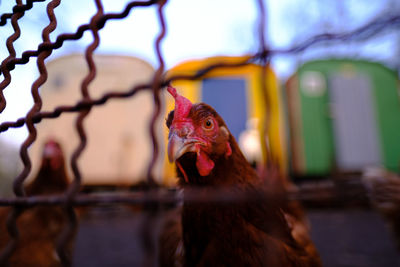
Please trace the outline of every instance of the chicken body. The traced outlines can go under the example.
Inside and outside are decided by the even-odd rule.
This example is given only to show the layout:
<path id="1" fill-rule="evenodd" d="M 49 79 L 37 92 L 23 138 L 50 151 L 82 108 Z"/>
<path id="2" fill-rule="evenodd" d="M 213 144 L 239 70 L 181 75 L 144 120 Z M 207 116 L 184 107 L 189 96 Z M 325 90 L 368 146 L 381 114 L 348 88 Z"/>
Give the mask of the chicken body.
<path id="1" fill-rule="evenodd" d="M 170 113 L 167 119 L 167 125 L 170 131 L 169 136 L 168 154 L 170 159 L 176 163 L 179 182 L 184 191 L 184 200 L 181 222 L 182 226 L 181 241 L 183 246 L 179 260 L 170 262 L 164 266 L 176 265 L 181 262 L 183 266 L 320 266 L 320 261 L 318 255 L 312 255 L 293 238 L 289 225 L 282 210 L 282 200 L 279 194 L 275 194 L 258 175 L 245 158 L 223 120 L 212 107 L 204 103 L 192 104 L 188 100 L 177 94 L 174 88 L 170 87 L 169 91 L 175 97 L 175 110 Z M 193 192 L 204 197 L 204 201 L 190 202 Z M 221 195 L 221 199 L 210 197 L 210 191 Z M 222 201 L 224 196 L 237 196 L 229 201 Z M 174 247 L 179 250 L 179 244 L 175 244 Z"/>
<path id="2" fill-rule="evenodd" d="M 68 220 L 62 207 L 54 206 L 37 206 L 24 210 L 17 220 L 17 225 L 19 232 L 19 236 L 16 248 L 14 252 L 9 259 L 10 266 L 41 266 L 62 266 L 56 251 L 56 242 L 65 226 Z M 66 190 L 69 184 L 66 174 L 64 158 L 60 144 L 50 139 L 44 146 L 41 167 L 36 177 L 29 184 L 25 186 L 25 190 L 28 196 L 60 194 Z M 5 222 L 12 208 L 7 207 L 0 210 L 0 219 L 2 223 L 2 228 L 0 238 L 1 249 L 5 246 L 9 240 L 8 232 L 5 228 Z M 72 243 L 69 243 L 67 249 L 70 254 L 72 250 Z"/>

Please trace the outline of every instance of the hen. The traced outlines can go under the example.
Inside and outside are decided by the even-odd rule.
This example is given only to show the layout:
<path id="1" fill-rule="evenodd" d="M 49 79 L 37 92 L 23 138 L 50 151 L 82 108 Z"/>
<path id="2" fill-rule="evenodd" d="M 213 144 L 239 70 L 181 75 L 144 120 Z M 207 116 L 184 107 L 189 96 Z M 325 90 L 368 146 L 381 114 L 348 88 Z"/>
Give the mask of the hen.
<path id="1" fill-rule="evenodd" d="M 266 179 L 268 171 L 261 179 L 246 160 L 223 120 L 212 107 L 203 103 L 193 104 L 187 99 L 177 93 L 175 88 L 168 86 L 168 90 L 175 99 L 175 110 L 171 111 L 167 118 L 167 126 L 169 130 L 168 155 L 170 160 L 175 162 L 180 186 L 183 188 L 184 200 L 180 221 L 175 215 L 165 226 L 165 230 L 161 235 L 160 266 L 321 266 L 317 251 L 311 250 L 296 240 L 292 235 L 293 229 L 287 221 L 288 216 L 282 210 L 286 203 L 282 191 L 267 186 L 274 184 L 274 179 Z M 204 197 L 204 201 L 193 201 L 194 192 Z"/>
<path id="2" fill-rule="evenodd" d="M 62 207 L 52 206 L 37 206 L 24 210 L 17 220 L 17 224 L 19 232 L 19 239 L 15 250 L 9 259 L 10 266 L 62 266 L 55 249 L 57 240 L 67 221 L 67 218 Z M 49 195 L 62 193 L 67 189 L 69 182 L 66 173 L 63 153 L 60 145 L 53 140 L 49 140 L 45 145 L 43 151 L 41 167 L 35 179 L 29 184 L 25 186 L 25 190 L 28 196 Z M 4 225 L 11 208 L 3 208 L 0 212 L 0 219 L 3 224 L 0 237 L 1 248 L 4 248 L 9 239 L 9 237 Z M 70 242 L 67 247 L 68 253 L 71 253 L 72 245 Z"/>

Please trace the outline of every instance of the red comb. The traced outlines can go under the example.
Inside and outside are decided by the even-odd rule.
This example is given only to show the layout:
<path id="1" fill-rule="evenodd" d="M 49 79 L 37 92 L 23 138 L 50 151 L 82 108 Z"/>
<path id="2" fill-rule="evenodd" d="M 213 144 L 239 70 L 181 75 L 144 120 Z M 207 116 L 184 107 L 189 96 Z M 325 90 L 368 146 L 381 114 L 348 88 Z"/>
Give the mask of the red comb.
<path id="1" fill-rule="evenodd" d="M 175 100 L 175 105 L 174 120 L 177 119 L 181 119 L 187 117 L 189 113 L 192 106 L 192 104 L 190 100 L 178 94 L 175 88 L 171 86 L 168 86 L 167 91 L 173 96 Z"/>

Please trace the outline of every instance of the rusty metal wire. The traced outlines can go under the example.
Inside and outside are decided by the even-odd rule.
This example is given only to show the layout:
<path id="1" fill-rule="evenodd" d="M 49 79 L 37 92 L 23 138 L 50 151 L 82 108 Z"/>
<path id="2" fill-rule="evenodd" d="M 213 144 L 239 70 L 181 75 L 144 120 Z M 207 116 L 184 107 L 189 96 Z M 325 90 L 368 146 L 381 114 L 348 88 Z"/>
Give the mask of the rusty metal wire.
<path id="1" fill-rule="evenodd" d="M 11 80 L 10 71 L 6 66 L 11 60 L 15 59 L 16 55 L 16 52 L 13 45 L 14 41 L 18 39 L 20 35 L 20 29 L 18 24 L 18 20 L 23 16 L 24 12 L 25 11 L 20 11 L 12 14 L 11 19 L 12 26 L 14 30 L 14 33 L 7 39 L 6 43 L 9 54 L 7 58 L 2 61 L 0 68 L 2 73 L 4 77 L 2 82 L 0 84 L 0 113 L 3 111 L 6 105 L 5 98 L 3 94 L 3 88 L 7 87 L 10 84 Z M 22 6 L 22 2 L 23 1 L 19 0 L 17 2 L 17 6 Z"/>
<path id="2" fill-rule="evenodd" d="M 328 41 L 331 42 L 358 41 L 366 40 L 386 30 L 399 28 L 400 22 L 400 15 L 396 14 L 388 17 L 384 16 L 376 19 L 354 30 L 348 32 L 340 33 L 325 33 L 314 36 L 303 42 L 288 49 L 278 49 L 269 51 L 274 55 L 296 54 L 301 53 L 315 45 Z"/>
<path id="3" fill-rule="evenodd" d="M 36 81 L 32 85 L 31 93 L 34 100 L 34 104 L 26 116 L 26 124 L 29 131 L 29 136 L 22 145 L 20 151 L 21 159 L 23 160 L 24 168 L 20 175 L 14 180 L 13 188 L 16 196 L 26 196 L 23 187 L 23 183 L 27 176 L 28 176 L 31 169 L 31 163 L 28 154 L 28 148 L 33 143 L 36 138 L 36 130 L 32 121 L 32 116 L 41 110 L 42 102 L 39 93 L 39 88 L 47 79 L 47 72 L 44 61 L 50 55 L 52 51 L 47 51 L 38 57 L 37 63 L 40 75 Z M 22 211 L 21 207 L 14 207 L 7 222 L 8 230 L 11 236 L 10 245 L 0 257 L 0 262 L 2 262 L 9 257 L 11 253 L 15 248 L 18 236 L 18 230 L 16 227 L 16 220 Z M 50 41 L 49 34 L 55 30 L 57 24 L 54 13 L 54 9 L 60 4 L 60 0 L 52 0 L 47 7 L 47 12 L 50 22 L 43 30 L 42 35 L 44 43 Z M 15 57 L 15 50 L 14 55 Z"/>
<path id="4" fill-rule="evenodd" d="M 205 194 L 203 190 L 198 195 L 196 188 L 190 189 L 191 194 L 183 196 L 180 191 L 170 190 L 162 188 L 154 188 L 140 192 L 118 192 L 114 193 L 110 192 L 106 194 L 98 194 L 94 193 L 90 194 L 78 193 L 67 203 L 72 206 L 89 206 L 103 204 L 120 204 L 143 205 L 156 205 L 154 204 L 169 205 L 179 203 L 183 201 L 191 203 L 216 202 L 228 202 L 226 203 L 238 202 L 248 199 L 260 200 L 261 196 L 252 194 L 233 192 L 226 187 L 222 195 L 220 190 L 213 190 L 211 187 Z M 319 186 L 319 193 L 314 190 L 308 192 L 306 188 L 300 193 L 297 191 L 290 191 L 284 196 L 290 200 L 296 200 L 312 202 L 317 200 L 322 202 L 327 201 L 339 202 L 344 203 L 349 200 L 355 200 L 363 201 L 364 193 L 353 190 L 348 190 L 338 196 L 335 188 L 329 184 Z M 57 206 L 65 204 L 65 194 L 57 194 L 59 195 L 20 197 L 14 199 L 6 198 L 0 199 L 0 206 L 8 206 L 15 205 L 19 207 L 24 207 L 31 208 L 37 206 Z M 264 195 L 261 199 L 268 199 L 269 195 Z M 352 185 L 344 185 L 344 189 Z"/>
<path id="5" fill-rule="evenodd" d="M 9 36 L 6 42 L 9 55 L 2 61 L 0 68 L 3 79 L 0 84 L 0 114 L 6 107 L 6 101 L 3 92 L 11 82 L 11 72 L 15 66 L 28 63 L 31 58 L 36 57 L 38 69 L 40 75 L 32 85 L 31 91 L 34 104 L 26 116 L 15 121 L 0 123 L 0 133 L 8 130 L 26 125 L 29 135 L 21 147 L 20 154 L 24 167 L 23 171 L 14 181 L 13 189 L 16 197 L 10 198 L 0 198 L 0 206 L 13 206 L 7 221 L 7 229 L 10 236 L 10 241 L 0 254 L 0 264 L 4 265 L 14 250 L 18 241 L 19 234 L 16 222 L 25 209 L 39 205 L 62 206 L 68 219 L 67 225 L 59 237 L 56 247 L 56 251 L 64 266 L 71 266 L 71 260 L 66 251 L 65 247 L 77 226 L 77 220 L 73 206 L 82 206 L 102 204 L 171 204 L 180 202 L 184 199 L 178 192 L 152 188 L 156 185 L 152 172 L 159 155 L 159 146 L 155 132 L 156 123 L 161 113 L 161 93 L 163 88 L 173 81 L 182 80 L 193 80 L 200 79 L 215 69 L 240 67 L 253 63 L 261 64 L 263 68 L 260 78 L 264 93 L 267 92 L 265 71 L 272 57 L 278 55 L 295 54 L 300 53 L 317 44 L 324 42 L 363 40 L 375 35 L 390 27 L 398 27 L 400 23 L 400 15 L 377 19 L 351 32 L 334 34 L 328 33 L 314 36 L 304 42 L 287 49 L 269 49 L 265 36 L 266 26 L 266 10 L 262 0 L 257 0 L 259 15 L 259 50 L 255 53 L 246 57 L 241 61 L 232 63 L 218 62 L 198 70 L 194 75 L 176 75 L 166 78 L 164 57 L 161 52 L 161 45 L 167 30 L 167 24 L 164 17 L 164 7 L 167 0 L 135 1 L 130 1 L 122 12 L 116 13 L 104 14 L 101 0 L 95 0 L 97 11 L 91 18 L 90 23 L 79 26 L 75 33 L 65 33 L 58 35 L 55 42 L 50 41 L 49 34 L 55 30 L 57 25 L 54 9 L 60 4 L 60 0 L 51 0 L 47 6 L 47 12 L 50 23 L 42 30 L 43 41 L 36 50 L 23 52 L 21 58 L 17 58 L 13 44 L 19 37 L 21 32 L 17 21 L 24 16 L 25 12 L 33 7 L 33 3 L 45 0 L 28 0 L 24 6 L 22 0 L 18 0 L 11 13 L 3 14 L 0 18 L 0 26 L 6 25 L 7 21 L 11 21 L 14 32 Z M 113 99 L 134 97 L 137 93 L 148 89 L 153 94 L 154 108 L 149 125 L 149 132 L 152 143 L 152 157 L 147 170 L 147 181 L 152 190 L 136 193 L 102 195 L 90 194 L 78 194 L 82 179 L 78 164 L 79 159 L 86 146 L 87 140 L 83 122 L 93 108 L 100 106 Z M 157 5 L 157 15 L 161 29 L 154 43 L 158 66 L 151 82 L 134 86 L 122 92 L 115 92 L 112 87 L 102 96 L 96 99 L 91 97 L 88 88 L 96 76 L 96 66 L 93 59 L 93 55 L 100 42 L 99 32 L 109 20 L 118 20 L 126 18 L 134 8 L 147 7 Z M 34 125 L 45 119 L 52 119 L 60 117 L 63 113 L 77 113 L 75 128 L 80 137 L 80 142 L 71 156 L 71 167 L 74 176 L 73 181 L 65 194 L 49 196 L 33 196 L 27 197 L 22 184 L 31 171 L 31 163 L 28 153 L 28 149 L 34 142 L 36 138 L 36 129 Z M 55 50 L 63 46 L 65 41 L 79 40 L 86 31 L 90 31 L 93 37 L 93 42 L 86 48 L 85 59 L 90 71 L 81 83 L 81 99 L 73 105 L 56 107 L 52 112 L 41 112 L 42 102 L 39 93 L 39 88 L 47 81 L 47 71 L 44 61 Z M 219 192 L 209 192 L 206 201 L 241 201 L 241 196 L 227 192 L 223 194 Z M 289 192 L 288 199 L 306 200 L 313 195 L 296 192 Z M 199 196 L 195 192 L 185 197 L 185 201 L 205 201 L 204 195 Z M 143 239 L 145 240 L 151 230 L 151 224 L 143 223 Z M 270 114 L 269 105 L 266 105 L 266 118 L 264 124 L 265 130 L 269 127 Z M 264 94 L 265 104 L 270 102 L 268 95 Z M 148 243 L 147 247 L 152 249 L 152 244 Z M 358 196 L 350 195 L 348 197 L 353 198 Z"/>
<path id="6" fill-rule="evenodd" d="M 258 8 L 260 12 L 259 19 L 259 37 L 260 53 L 262 56 L 260 62 L 262 67 L 260 77 L 260 82 L 262 95 L 264 99 L 265 107 L 265 117 L 264 121 L 262 125 L 263 129 L 263 132 L 268 133 L 271 118 L 270 101 L 268 94 L 267 85 L 267 79 L 265 74 L 267 70 L 270 60 L 270 55 L 265 38 L 266 26 L 266 16 L 264 4 L 263 0 L 258 0 Z M 262 146 L 266 148 L 266 155 L 264 165 L 268 163 L 275 164 L 277 160 L 273 158 L 270 147 L 270 138 L 268 135 L 266 138 L 262 138 Z"/>
<path id="7" fill-rule="evenodd" d="M 34 2 L 43 2 L 46 0 L 27 0 L 27 2 L 25 5 L 20 2 L 15 5 L 12 10 L 14 12 L 10 13 L 6 13 L 0 16 L 0 26 L 2 26 L 6 25 L 8 19 L 12 18 L 12 16 L 16 13 L 20 13 L 24 14 L 24 12 L 32 8 Z"/>
<path id="8" fill-rule="evenodd" d="M 78 222 L 76 214 L 74 208 L 70 204 L 68 205 L 64 205 L 64 212 L 66 215 L 68 219 L 66 227 L 64 228 L 62 232 L 61 232 L 56 244 L 56 250 L 57 254 L 61 261 L 62 266 L 71 266 L 72 261 L 71 256 L 66 251 L 66 247 L 68 243 L 73 237 L 74 233 L 77 228 Z"/>
<path id="9" fill-rule="evenodd" d="M 332 34 L 326 33 L 314 36 L 299 44 L 286 49 L 268 49 L 248 56 L 241 62 L 219 62 L 212 64 L 200 69 L 193 75 L 184 75 L 178 74 L 164 79 L 161 85 L 165 86 L 174 81 L 181 80 L 195 80 L 200 79 L 212 71 L 219 68 L 224 68 L 241 67 L 253 63 L 258 63 L 265 57 L 265 53 L 268 52 L 270 56 L 284 55 L 301 53 L 313 46 L 328 41 L 332 42 L 365 39 L 369 38 L 381 32 L 383 29 L 394 28 L 400 26 L 400 15 L 395 15 L 388 18 L 377 19 L 353 31 L 346 33 L 342 33 Z M 100 98 L 89 101 L 85 100 L 81 100 L 74 105 L 70 106 L 60 106 L 49 112 L 40 112 L 33 117 L 33 123 L 39 123 L 44 119 L 51 119 L 58 118 L 61 114 L 75 112 L 94 106 L 102 105 L 112 99 L 125 98 L 133 96 L 140 91 L 152 88 L 152 84 L 141 84 L 129 89 L 124 92 L 113 92 L 112 88 Z M 66 36 L 69 36 L 70 40 L 74 40 L 79 39 L 88 28 L 87 24 L 79 27 L 78 31 L 74 37 L 64 34 L 59 36 L 55 44 L 59 41 L 60 45 L 49 45 L 48 47 L 52 49 L 61 47 L 62 43 L 67 39 Z M 0 133 L 6 131 L 10 128 L 18 128 L 24 126 L 26 122 L 26 118 L 24 117 L 14 121 L 0 123 Z M 6 66 L 15 66 L 15 64 L 24 64 L 29 61 L 29 57 L 35 56 L 39 51 L 43 50 L 44 46 L 40 45 L 38 51 L 32 51 L 33 54 L 23 53 L 22 58 L 16 61 L 12 61 Z M 102 20 L 106 20 L 112 17 L 105 15 Z M 21 61 L 25 56 L 26 55 L 26 61 Z M 121 13 L 121 18 L 126 17 Z"/>
<path id="10" fill-rule="evenodd" d="M 3 111 L 6 105 L 6 101 L 4 97 L 3 90 L 10 84 L 11 80 L 10 71 L 14 69 L 16 64 L 24 64 L 28 63 L 31 57 L 37 57 L 42 53 L 46 51 L 51 51 L 60 48 L 66 40 L 78 40 L 83 37 L 84 32 L 89 30 L 90 28 L 89 24 L 81 25 L 75 33 L 67 33 L 59 35 L 54 43 L 49 41 L 45 41 L 39 45 L 37 51 L 27 51 L 23 52 L 21 58 L 17 58 L 13 46 L 13 42 L 20 37 L 20 30 L 17 22 L 23 15 L 25 11 L 18 9 L 18 11 L 11 16 L 12 25 L 15 32 L 7 40 L 7 45 L 10 55 L 4 60 L 2 62 L 0 70 L 4 77 L 3 81 L 0 84 L 0 113 Z M 113 13 L 104 15 L 99 18 L 96 26 L 99 30 L 103 28 L 108 20 L 113 19 L 122 19 L 128 16 L 131 10 L 136 7 L 148 7 L 158 2 L 153 0 L 147 2 L 131 1 L 121 13 Z M 18 5 L 22 6 L 21 0 L 19 0 Z"/>
<path id="11" fill-rule="evenodd" d="M 20 151 L 21 157 L 23 161 L 25 167 L 20 176 L 15 179 L 14 184 L 14 191 L 17 196 L 25 195 L 22 185 L 23 182 L 28 175 L 31 169 L 31 163 L 29 159 L 27 150 L 31 144 L 35 141 L 37 132 L 32 121 L 32 118 L 38 111 L 39 113 L 42 105 L 42 101 L 39 92 L 39 87 L 45 83 L 47 79 L 47 71 L 45 66 L 44 61 L 49 55 L 50 57 L 52 51 L 48 51 L 39 55 L 37 62 L 38 67 L 40 75 L 37 80 L 33 83 L 31 91 L 34 100 L 34 104 L 26 116 L 26 124 L 29 131 L 29 136 L 26 141 L 22 145 Z M 51 32 L 55 30 L 57 24 L 54 13 L 54 9 L 60 4 L 60 0 L 52 0 L 48 5 L 47 9 L 50 22 L 48 26 L 44 28 L 42 35 L 43 37 L 43 41 L 46 42 L 50 41 L 49 36 Z"/>
<path id="12" fill-rule="evenodd" d="M 149 164 L 147 174 L 148 179 L 148 183 L 152 186 L 156 185 L 155 179 L 152 174 L 152 171 L 155 165 L 157 158 L 159 155 L 159 145 L 156 136 L 155 130 L 156 126 L 156 122 L 161 113 L 161 103 L 160 94 L 163 84 L 162 84 L 165 65 L 163 57 L 161 51 L 161 43 L 166 33 L 166 26 L 164 17 L 163 12 L 163 8 L 167 1 L 165 0 L 159 1 L 158 14 L 159 22 L 161 27 L 161 31 L 158 36 L 155 42 L 155 48 L 159 66 L 154 75 L 153 79 L 152 90 L 154 103 L 155 105 L 153 114 L 150 123 L 150 127 L 149 131 L 151 136 L 151 140 L 153 145 L 153 149 L 152 158 Z"/>
<path id="13" fill-rule="evenodd" d="M 81 84 L 81 92 L 83 100 L 91 100 L 90 93 L 89 95 L 88 87 L 94 79 L 96 75 L 96 68 L 93 57 L 93 54 L 97 47 L 99 46 L 100 40 L 96 24 L 98 20 L 103 14 L 103 8 L 100 0 L 96 0 L 95 3 L 96 3 L 97 13 L 93 16 L 89 27 L 91 30 L 93 37 L 93 41 L 87 48 L 85 54 L 86 61 L 89 68 L 89 72 L 83 80 Z M 74 179 L 72 184 L 68 190 L 67 194 L 67 198 L 70 199 L 79 189 L 81 182 L 81 175 L 77 163 L 80 156 L 86 146 L 87 140 L 86 134 L 83 125 L 84 120 L 89 113 L 90 112 L 90 108 L 86 109 L 83 109 L 80 111 L 75 123 L 76 129 L 79 135 L 80 141 L 79 145 L 73 153 L 71 159 L 71 167 L 74 175 Z"/>
<path id="14" fill-rule="evenodd" d="M 5 64 L 5 68 L 10 71 L 14 69 L 15 65 L 24 64 L 28 63 L 31 57 L 36 57 L 44 51 L 58 49 L 63 45 L 65 41 L 74 40 L 78 40 L 82 37 L 84 33 L 90 29 L 89 24 L 85 24 L 78 27 L 77 31 L 74 33 L 66 33 L 58 35 L 55 42 L 44 42 L 39 45 L 37 50 L 31 51 L 27 51 L 23 52 L 21 58 L 15 58 L 11 59 Z M 130 13 L 132 9 L 139 7 L 147 7 L 156 4 L 157 2 L 156 0 L 152 0 L 147 2 L 135 1 L 128 3 L 124 10 L 119 13 L 112 13 L 103 15 L 99 18 L 96 26 L 99 30 L 103 28 L 108 20 L 115 19 L 123 19 L 127 17 Z"/>
<path id="15" fill-rule="evenodd" d="M 68 202 L 64 203 L 65 205 L 64 209 L 68 219 L 67 226 L 61 234 L 57 244 L 57 253 L 64 266 L 71 266 L 71 260 L 69 256 L 66 252 L 66 248 L 68 241 L 72 239 L 74 231 L 77 225 L 77 218 L 74 209 L 69 203 L 75 194 L 79 191 L 81 183 L 81 175 L 78 166 L 78 160 L 86 146 L 87 142 L 87 137 L 83 125 L 84 120 L 90 112 L 90 107 L 89 109 L 81 110 L 76 120 L 75 126 L 80 138 L 80 142 L 78 146 L 72 154 L 71 159 L 71 166 L 74 176 L 72 184 L 69 187 L 65 195 Z M 88 87 L 95 78 L 96 74 L 96 68 L 93 57 L 93 53 L 99 45 L 100 41 L 98 32 L 99 30 L 96 26 L 98 20 L 104 13 L 102 4 L 100 0 L 96 0 L 95 2 L 97 10 L 96 14 L 93 16 L 89 26 L 93 36 L 93 42 L 86 48 L 85 55 L 86 61 L 89 68 L 89 72 L 83 80 L 81 84 L 81 89 L 82 99 L 87 100 L 91 99 L 88 89 Z"/>

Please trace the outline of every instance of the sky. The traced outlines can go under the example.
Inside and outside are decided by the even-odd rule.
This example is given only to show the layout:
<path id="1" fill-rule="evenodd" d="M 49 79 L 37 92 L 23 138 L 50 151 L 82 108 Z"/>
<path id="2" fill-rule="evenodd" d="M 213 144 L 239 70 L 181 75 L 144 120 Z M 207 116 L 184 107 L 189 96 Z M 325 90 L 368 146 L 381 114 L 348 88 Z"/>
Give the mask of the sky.
<path id="1" fill-rule="evenodd" d="M 162 51 L 167 69 L 185 60 L 220 55 L 228 55 L 237 56 L 255 52 L 258 46 L 258 16 L 257 1 L 244 0 L 170 0 L 165 8 L 165 16 L 167 23 L 167 35 L 162 44 Z M 267 8 L 267 29 L 266 34 L 269 48 L 288 48 L 307 39 L 314 34 L 325 32 L 341 32 L 355 29 L 384 12 L 398 12 L 400 5 L 392 0 L 371 1 L 357 0 L 344 1 L 324 0 L 279 0 L 264 1 Z M 101 44 L 95 53 L 127 55 L 136 56 L 149 62 L 157 69 L 157 61 L 154 49 L 154 41 L 160 29 L 155 7 L 134 9 L 126 20 L 110 20 L 100 32 Z M 318 46 L 297 56 L 277 56 L 272 59 L 272 66 L 280 79 L 284 80 L 292 74 L 298 65 L 310 59 L 329 56 L 352 56 L 372 59 L 394 65 L 399 63 L 394 62 L 395 54 L 400 55 L 399 45 L 400 35 L 398 31 L 384 34 L 362 43 L 337 45 L 333 48 Z M 32 103 L 30 92 L 31 85 L 38 75 L 35 59 L 31 59 L 29 64 L 17 67 L 12 73 L 12 84 L 4 90 L 8 103 L 7 108 L 0 116 L 0 122 L 15 120 L 26 115 Z M 58 34 L 75 32 L 77 27 L 81 24 L 87 23 L 95 12 L 94 1 L 68 0 L 62 2 L 55 11 L 58 22 L 57 30 L 50 36 L 53 41 Z M 44 3 L 34 3 L 34 8 L 26 13 L 20 21 L 22 32 L 21 36 L 15 43 L 18 56 L 25 50 L 35 50 L 41 41 L 41 30 L 49 23 L 45 12 L 48 1 Z M 83 53 L 86 46 L 93 39 L 89 33 L 85 33 L 84 37 L 76 42 L 66 41 L 62 48 L 55 50 L 49 60 L 72 53 Z M 2 60 L 9 55 L 4 42 L 13 31 L 9 24 L 0 28 L 0 55 Z M 128 0 L 103 0 L 105 13 L 122 11 Z M 24 129 L 12 130 L 0 134 L 0 136 L 19 144 L 25 137 L 26 133 Z M 0 1 L 0 14 L 12 11 L 13 1 Z"/>

